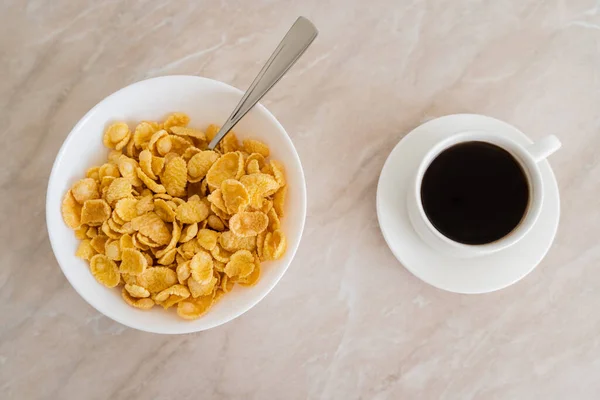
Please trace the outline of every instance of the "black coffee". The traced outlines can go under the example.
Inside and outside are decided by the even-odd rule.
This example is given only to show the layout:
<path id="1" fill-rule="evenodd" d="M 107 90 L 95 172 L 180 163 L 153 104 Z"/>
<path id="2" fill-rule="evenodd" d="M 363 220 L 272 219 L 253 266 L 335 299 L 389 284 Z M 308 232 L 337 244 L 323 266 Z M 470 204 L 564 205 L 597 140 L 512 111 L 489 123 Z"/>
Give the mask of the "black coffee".
<path id="1" fill-rule="evenodd" d="M 435 228 L 448 238 L 461 243 L 474 245 L 490 243 L 500 239 L 507 235 L 519 224 L 527 209 L 529 198 L 529 187 L 527 178 L 520 165 L 508 151 L 489 143 L 473 141 L 459 144 L 445 150 L 436 157 L 425 172 L 421 187 L 421 198 L 425 213 Z"/>

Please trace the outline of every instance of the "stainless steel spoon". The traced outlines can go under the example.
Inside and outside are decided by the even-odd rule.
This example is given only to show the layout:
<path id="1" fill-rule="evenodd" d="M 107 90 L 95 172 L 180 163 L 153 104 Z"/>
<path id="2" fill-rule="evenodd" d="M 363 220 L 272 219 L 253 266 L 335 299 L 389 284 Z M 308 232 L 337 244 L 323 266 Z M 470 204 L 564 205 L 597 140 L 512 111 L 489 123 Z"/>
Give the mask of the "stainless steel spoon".
<path id="1" fill-rule="evenodd" d="M 301 56 L 317 36 L 318 32 L 314 25 L 307 19 L 303 17 L 299 17 L 292 26 L 261 70 L 248 89 L 230 116 L 222 126 L 217 134 L 208 145 L 208 149 L 214 149 L 221 140 L 258 101 L 278 82 L 289 69 Z"/>

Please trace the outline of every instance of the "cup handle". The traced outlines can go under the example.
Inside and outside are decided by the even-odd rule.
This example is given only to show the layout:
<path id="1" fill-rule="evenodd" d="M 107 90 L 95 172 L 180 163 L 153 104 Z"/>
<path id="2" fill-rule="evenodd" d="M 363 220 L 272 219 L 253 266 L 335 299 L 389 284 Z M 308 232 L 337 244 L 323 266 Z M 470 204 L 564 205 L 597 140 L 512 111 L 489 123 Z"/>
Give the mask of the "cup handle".
<path id="1" fill-rule="evenodd" d="M 534 159 L 536 163 L 541 161 L 545 159 L 556 151 L 561 147 L 561 142 L 556 136 L 552 135 L 548 135 L 542 139 L 528 146 L 527 145 L 527 150 Z"/>

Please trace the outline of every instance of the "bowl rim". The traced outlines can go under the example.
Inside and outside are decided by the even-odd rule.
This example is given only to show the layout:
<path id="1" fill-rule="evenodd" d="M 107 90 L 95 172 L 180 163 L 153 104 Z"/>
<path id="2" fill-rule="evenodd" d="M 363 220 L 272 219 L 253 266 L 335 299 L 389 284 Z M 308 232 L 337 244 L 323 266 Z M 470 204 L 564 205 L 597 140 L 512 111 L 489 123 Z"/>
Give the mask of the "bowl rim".
<path id="1" fill-rule="evenodd" d="M 95 304 L 91 297 L 81 291 L 77 284 L 73 282 L 66 272 L 57 255 L 57 244 L 60 239 L 51 228 L 49 219 L 50 213 L 60 213 L 60 209 L 55 210 L 51 209 L 51 199 L 58 181 L 57 170 L 60 160 L 65 156 L 68 145 L 75 135 L 93 114 L 104 104 L 122 92 L 133 87 L 146 85 L 159 80 L 186 79 L 193 79 L 206 82 L 238 95 L 242 96 L 244 91 L 220 81 L 199 76 L 187 75 L 167 75 L 141 80 L 125 86 L 103 98 L 82 117 L 73 127 L 63 142 L 54 160 L 48 181 L 46 193 L 46 226 L 50 243 L 54 257 L 62 272 L 73 289 L 78 293 L 81 298 L 98 312 L 115 321 L 127 327 L 150 333 L 165 334 L 183 334 L 203 331 L 223 325 L 237 318 L 250 310 L 268 295 L 284 276 L 295 257 L 301 242 L 306 222 L 307 202 L 307 192 L 305 175 L 299 155 L 289 135 L 282 125 L 268 109 L 259 102 L 253 108 L 259 109 L 282 135 L 290 147 L 294 158 L 300 166 L 299 175 L 301 182 L 299 190 L 301 206 L 297 212 L 301 212 L 301 221 L 298 233 L 298 242 L 295 247 L 286 249 L 291 255 L 289 262 L 282 266 L 283 272 L 268 285 L 264 292 L 245 304 L 239 311 L 205 326 L 183 325 L 173 329 L 163 329 L 149 328 L 143 324 L 122 319 L 109 308 L 105 308 L 99 304 Z"/>

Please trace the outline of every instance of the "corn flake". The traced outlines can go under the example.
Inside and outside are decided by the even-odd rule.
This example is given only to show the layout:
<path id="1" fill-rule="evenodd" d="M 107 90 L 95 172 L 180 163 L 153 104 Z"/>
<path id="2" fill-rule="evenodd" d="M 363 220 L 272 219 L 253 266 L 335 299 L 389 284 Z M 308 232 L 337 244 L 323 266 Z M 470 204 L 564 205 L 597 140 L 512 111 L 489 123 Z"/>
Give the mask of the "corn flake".
<path id="1" fill-rule="evenodd" d="M 194 255 L 190 263 L 190 268 L 192 277 L 199 283 L 207 283 L 213 275 L 213 262 L 212 258 L 210 254 L 204 251 L 200 251 Z"/>
<path id="2" fill-rule="evenodd" d="M 107 202 L 101 199 L 97 199 L 93 200 L 87 200 L 83 205 L 81 212 L 81 223 L 86 224 L 92 226 L 97 226 L 102 224 L 110 218 L 111 213 L 111 209 Z"/>
<path id="3" fill-rule="evenodd" d="M 162 291 L 155 296 L 155 301 L 160 304 L 166 309 L 187 298 L 190 297 L 190 292 L 186 286 L 180 284 L 176 284 Z"/>
<path id="4" fill-rule="evenodd" d="M 132 297 L 128 291 L 124 287 L 121 293 L 124 300 L 127 304 L 131 306 L 139 309 L 146 310 L 150 309 L 155 305 L 154 301 L 150 298 L 138 298 Z"/>
<path id="5" fill-rule="evenodd" d="M 211 166 L 206 175 L 206 180 L 209 186 L 215 189 L 220 187 L 222 182 L 227 179 L 239 179 L 244 172 L 244 166 L 243 159 L 239 153 L 227 153 L 222 156 Z"/>
<path id="6" fill-rule="evenodd" d="M 111 260 L 106 256 L 102 254 L 95 254 L 90 260 L 90 270 L 95 279 L 99 282 L 105 286 L 110 288 L 114 287 L 118 285 L 120 280 L 120 276 L 117 265 L 113 260 Z"/>
<path id="7" fill-rule="evenodd" d="M 61 207 L 61 211 L 64 222 L 71 228 L 74 229 L 81 225 L 81 217 L 82 209 L 81 205 L 77 202 L 73 195 L 70 189 L 65 195 Z"/>
<path id="8" fill-rule="evenodd" d="M 166 163 L 165 169 L 161 177 L 161 182 L 166 189 L 167 193 L 173 196 L 183 196 L 186 194 L 187 172 L 187 165 L 183 158 L 176 156 Z"/>
<path id="9" fill-rule="evenodd" d="M 251 154 L 256 152 L 264 157 L 269 157 L 270 152 L 269 147 L 265 144 L 259 141 L 250 139 L 243 140 L 243 147 L 246 152 Z"/>
<path id="10" fill-rule="evenodd" d="M 244 185 L 237 180 L 229 179 L 223 181 L 221 185 L 221 194 L 225 208 L 225 211 L 230 214 L 234 214 L 243 211 L 249 203 L 249 195 Z"/>
<path id="11" fill-rule="evenodd" d="M 224 273 L 230 278 L 244 278 L 250 275 L 253 271 L 255 267 L 254 261 L 254 257 L 250 251 L 246 250 L 239 250 L 232 254 L 229 261 L 226 265 Z"/>
<path id="12" fill-rule="evenodd" d="M 131 297 L 138 298 L 145 298 L 150 297 L 150 292 L 146 289 L 143 287 L 136 284 L 131 284 L 127 283 L 124 287 L 126 291 L 130 294 Z M 132 275 L 128 275 L 128 279 L 133 279 L 135 280 Z"/>
<path id="13" fill-rule="evenodd" d="M 138 285 L 142 286 L 152 293 L 158 293 L 177 283 L 177 276 L 175 271 L 166 267 L 149 267 L 144 272 L 137 276 Z"/>
<path id="14" fill-rule="evenodd" d="M 200 317 L 208 312 L 212 305 L 214 300 L 213 295 L 209 295 L 196 298 L 189 298 L 178 303 L 177 308 L 177 312 L 178 316 L 184 319 L 191 320 L 196 319 Z"/>
<path id="15" fill-rule="evenodd" d="M 238 236 L 244 237 L 255 236 L 267 229 L 269 221 L 268 216 L 259 211 L 254 212 L 243 212 L 235 214 L 229 221 L 229 226 L 232 232 Z"/>
<path id="16" fill-rule="evenodd" d="M 88 261 L 97 253 L 92 246 L 90 240 L 85 239 L 80 242 L 80 243 L 77 250 L 75 255 L 78 257 Z"/>

